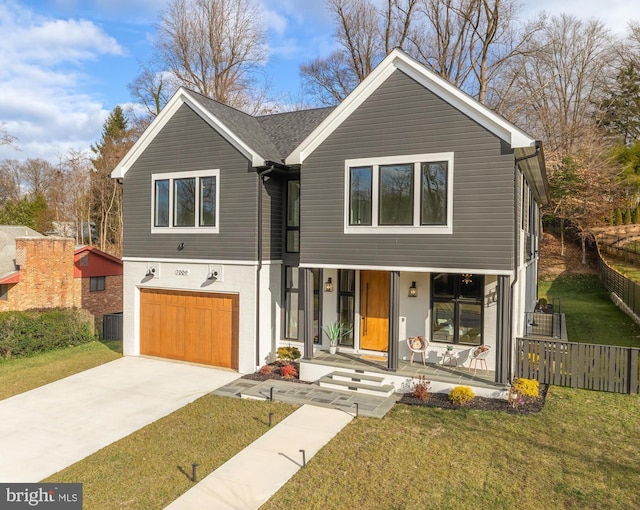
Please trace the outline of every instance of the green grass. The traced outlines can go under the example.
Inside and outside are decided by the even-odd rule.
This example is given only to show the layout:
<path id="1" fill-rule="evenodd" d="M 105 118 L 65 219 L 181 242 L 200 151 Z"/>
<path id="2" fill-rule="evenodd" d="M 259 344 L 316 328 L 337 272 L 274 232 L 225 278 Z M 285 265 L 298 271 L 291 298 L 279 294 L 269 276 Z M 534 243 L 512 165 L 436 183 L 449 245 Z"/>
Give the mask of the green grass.
<path id="1" fill-rule="evenodd" d="M 353 421 L 263 506 L 261 510 L 364 509 L 546 509 L 627 509 L 640 507 L 640 426 L 640 397 L 553 387 L 544 410 L 537 415 L 517 416 L 503 413 L 463 410 L 451 411 L 398 405 L 382 420 L 359 418 Z"/>
<path id="2" fill-rule="evenodd" d="M 623 275 L 637 283 L 640 283 L 640 267 L 631 263 L 625 262 L 618 259 L 608 258 L 607 262 L 610 266 Z"/>
<path id="3" fill-rule="evenodd" d="M 89 343 L 47 352 L 30 357 L 9 359 L 0 361 L 0 400 L 24 392 L 121 357 L 121 342 L 117 341 L 101 342 L 95 341 Z"/>
<path id="4" fill-rule="evenodd" d="M 198 463 L 197 473 L 199 481 L 267 431 L 269 411 L 274 413 L 273 422 L 277 423 L 293 411 L 296 407 L 276 402 L 272 403 L 207 395 L 119 441 L 110 445 L 81 461 L 50 477 L 44 481 L 53 483 L 74 482 L 83 482 L 83 506 L 85 510 L 135 509 L 146 510 L 163 508 L 194 485 L 190 479 L 193 462 Z M 265 465 L 263 469 L 268 470 L 271 466 Z"/>
<path id="5" fill-rule="evenodd" d="M 566 317 L 568 339 L 574 342 L 640 347 L 640 328 L 623 312 L 612 302 L 597 275 L 580 274 L 556 278 L 552 280 L 540 280 L 539 285 L 539 297 L 545 297 L 550 304 L 553 298 L 560 298 L 562 310 Z"/>

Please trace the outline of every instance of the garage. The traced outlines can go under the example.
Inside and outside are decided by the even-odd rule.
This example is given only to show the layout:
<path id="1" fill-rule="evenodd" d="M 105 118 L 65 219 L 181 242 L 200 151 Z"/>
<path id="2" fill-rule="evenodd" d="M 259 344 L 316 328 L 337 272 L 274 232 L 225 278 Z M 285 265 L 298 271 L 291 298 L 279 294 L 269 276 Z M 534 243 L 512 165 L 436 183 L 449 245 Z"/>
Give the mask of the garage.
<path id="1" fill-rule="evenodd" d="M 142 354 L 235 369 L 238 370 L 239 294 L 208 293 L 154 289 L 140 289 L 140 350 Z"/>

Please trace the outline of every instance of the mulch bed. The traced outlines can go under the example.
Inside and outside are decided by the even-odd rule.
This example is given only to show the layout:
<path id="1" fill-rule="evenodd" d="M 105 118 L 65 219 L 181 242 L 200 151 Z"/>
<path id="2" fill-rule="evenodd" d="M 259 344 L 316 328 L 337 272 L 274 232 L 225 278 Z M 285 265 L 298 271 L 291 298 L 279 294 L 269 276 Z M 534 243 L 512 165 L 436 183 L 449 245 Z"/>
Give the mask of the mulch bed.
<path id="1" fill-rule="evenodd" d="M 497 399 L 481 397 L 475 397 L 473 401 L 463 406 L 456 406 L 449 401 L 447 394 L 441 393 L 432 393 L 426 401 L 423 401 L 414 397 L 409 393 L 404 394 L 398 402 L 403 404 L 455 410 L 462 409 L 474 409 L 488 411 L 499 411 L 506 412 L 510 414 L 522 414 L 524 415 L 538 413 L 543 409 L 548 391 L 548 385 L 540 384 L 540 396 L 536 398 L 530 397 L 523 397 L 524 402 L 514 407 L 508 401 Z"/>
<path id="2" fill-rule="evenodd" d="M 272 368 L 272 373 L 264 374 L 259 371 L 251 374 L 243 375 L 241 378 L 256 381 L 279 380 L 290 382 L 293 382 L 307 384 L 312 384 L 312 382 L 305 381 L 301 381 L 297 375 L 293 377 L 283 377 L 280 371 L 283 366 L 288 365 L 293 365 L 296 370 L 296 374 L 299 374 L 299 363 L 297 362 L 277 361 L 268 365 Z"/>

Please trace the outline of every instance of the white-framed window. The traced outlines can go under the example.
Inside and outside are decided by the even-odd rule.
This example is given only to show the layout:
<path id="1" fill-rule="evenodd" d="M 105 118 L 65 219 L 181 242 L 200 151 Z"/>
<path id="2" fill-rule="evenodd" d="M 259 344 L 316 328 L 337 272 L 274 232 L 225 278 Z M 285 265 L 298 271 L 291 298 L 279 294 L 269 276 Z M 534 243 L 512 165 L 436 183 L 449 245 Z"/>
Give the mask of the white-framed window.
<path id="1" fill-rule="evenodd" d="M 151 232 L 156 233 L 219 233 L 219 207 L 220 173 L 219 169 L 196 171 L 152 174 L 152 183 Z"/>
<path id="2" fill-rule="evenodd" d="M 345 204 L 344 227 L 345 233 L 383 233 L 398 234 L 433 233 L 448 234 L 452 233 L 453 173 L 454 153 L 450 152 L 439 153 L 345 160 Z"/>

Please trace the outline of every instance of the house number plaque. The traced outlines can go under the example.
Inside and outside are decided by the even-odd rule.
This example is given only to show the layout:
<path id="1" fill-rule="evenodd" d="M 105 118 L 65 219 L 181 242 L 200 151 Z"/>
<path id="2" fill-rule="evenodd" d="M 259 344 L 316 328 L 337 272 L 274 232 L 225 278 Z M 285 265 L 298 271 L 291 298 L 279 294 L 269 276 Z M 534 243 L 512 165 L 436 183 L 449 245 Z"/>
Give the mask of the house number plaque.
<path id="1" fill-rule="evenodd" d="M 190 273 L 191 272 L 187 269 L 176 269 L 175 271 L 175 275 L 180 276 L 188 276 Z"/>

